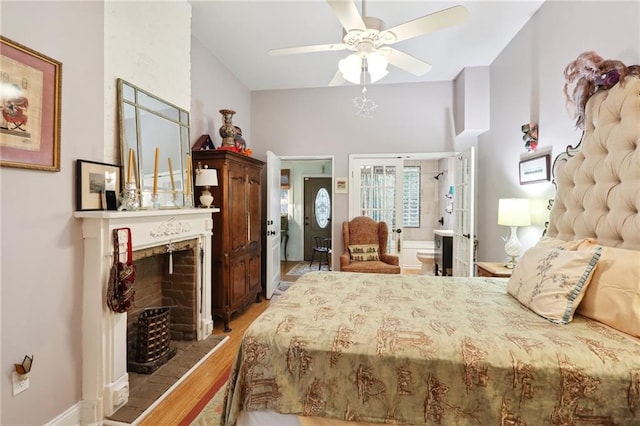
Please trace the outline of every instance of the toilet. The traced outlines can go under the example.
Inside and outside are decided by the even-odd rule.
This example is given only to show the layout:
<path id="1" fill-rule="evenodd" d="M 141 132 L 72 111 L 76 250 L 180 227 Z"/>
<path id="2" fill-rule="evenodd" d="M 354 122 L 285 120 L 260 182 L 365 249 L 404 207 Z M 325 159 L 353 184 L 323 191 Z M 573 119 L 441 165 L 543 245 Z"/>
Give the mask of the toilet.
<path id="1" fill-rule="evenodd" d="M 427 243 L 431 243 L 429 247 L 422 248 L 416 252 L 416 258 L 420 261 L 421 265 L 420 275 L 434 275 L 434 250 L 433 243 L 434 242 L 430 241 Z"/>

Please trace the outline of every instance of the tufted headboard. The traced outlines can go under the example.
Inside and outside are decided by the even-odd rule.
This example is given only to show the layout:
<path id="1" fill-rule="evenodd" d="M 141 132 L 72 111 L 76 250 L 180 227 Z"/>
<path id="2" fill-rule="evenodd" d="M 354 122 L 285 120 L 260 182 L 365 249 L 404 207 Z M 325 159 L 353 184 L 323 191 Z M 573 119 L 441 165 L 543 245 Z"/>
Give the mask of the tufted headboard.
<path id="1" fill-rule="evenodd" d="M 557 191 L 551 210 L 548 235 L 567 241 L 583 238 L 596 238 L 601 245 L 640 251 L 640 77 L 630 75 L 608 90 L 597 91 L 586 103 L 584 121 L 584 133 L 577 147 L 569 147 L 554 160 L 553 170 Z"/>

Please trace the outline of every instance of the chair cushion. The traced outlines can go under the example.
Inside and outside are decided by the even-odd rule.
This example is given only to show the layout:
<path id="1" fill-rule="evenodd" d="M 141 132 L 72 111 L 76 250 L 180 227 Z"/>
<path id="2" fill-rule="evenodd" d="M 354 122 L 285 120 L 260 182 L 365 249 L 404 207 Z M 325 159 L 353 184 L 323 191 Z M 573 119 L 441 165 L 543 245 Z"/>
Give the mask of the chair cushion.
<path id="1" fill-rule="evenodd" d="M 362 244 L 360 245 L 349 245 L 348 250 L 349 248 L 350 257 L 352 261 L 376 261 L 380 260 L 379 252 L 379 248 L 378 244 Z"/>
<path id="2" fill-rule="evenodd" d="M 391 274 L 400 274 L 401 270 L 399 266 L 393 265 L 388 264 L 380 261 L 362 261 L 360 262 L 352 262 L 348 265 L 342 266 L 340 271 L 347 272 L 376 273 Z"/>

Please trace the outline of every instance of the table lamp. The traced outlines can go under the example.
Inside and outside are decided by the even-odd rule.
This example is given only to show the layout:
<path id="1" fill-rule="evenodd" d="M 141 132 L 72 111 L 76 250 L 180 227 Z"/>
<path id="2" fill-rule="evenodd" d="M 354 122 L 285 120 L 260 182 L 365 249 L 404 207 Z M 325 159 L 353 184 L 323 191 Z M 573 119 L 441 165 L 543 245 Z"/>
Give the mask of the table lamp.
<path id="1" fill-rule="evenodd" d="M 204 166 L 204 168 L 199 164 L 196 170 L 196 174 L 195 185 L 204 187 L 199 198 L 201 205 L 200 207 L 208 208 L 212 206 L 213 201 L 213 197 L 210 191 L 209 192 L 209 187 L 214 186 L 218 186 L 217 171 L 216 169 L 209 169 L 207 165 Z"/>
<path id="2" fill-rule="evenodd" d="M 510 237 L 507 239 L 503 237 L 506 242 L 505 247 L 505 253 L 512 258 L 505 264 L 505 268 L 514 269 L 516 262 L 516 257 L 520 256 L 521 248 L 521 244 L 517 238 L 517 226 L 529 226 L 531 223 L 530 204 L 528 199 L 508 198 L 510 199 L 499 199 L 498 216 L 498 225 L 509 226 L 511 229 Z"/>

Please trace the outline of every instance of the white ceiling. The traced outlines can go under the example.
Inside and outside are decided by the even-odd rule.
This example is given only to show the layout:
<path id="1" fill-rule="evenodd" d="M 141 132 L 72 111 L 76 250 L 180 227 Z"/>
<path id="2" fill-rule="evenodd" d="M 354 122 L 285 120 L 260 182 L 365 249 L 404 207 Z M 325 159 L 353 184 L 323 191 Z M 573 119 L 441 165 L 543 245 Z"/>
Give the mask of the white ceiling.
<path id="1" fill-rule="evenodd" d="M 325 0 L 292 0 L 284 1 L 262 0 L 245 1 L 241 0 L 190 0 L 192 7 L 192 33 L 209 50 L 250 90 L 327 87 L 337 69 L 338 61 L 352 52 L 348 50 L 283 56 L 270 56 L 267 52 L 272 49 L 342 42 L 342 27 Z M 462 5 L 468 9 L 469 17 L 465 23 L 394 44 L 393 47 L 432 65 L 432 70 L 419 77 L 390 65 L 388 75 L 376 84 L 453 80 L 465 66 L 488 66 L 539 8 L 545 0 L 527 1 L 441 1 L 419 0 L 407 1 L 385 0 L 369 0 L 365 2 L 367 15 L 382 19 L 389 28 L 428 14 L 457 5 Z M 355 0 L 357 7 L 361 12 L 361 0 Z"/>

